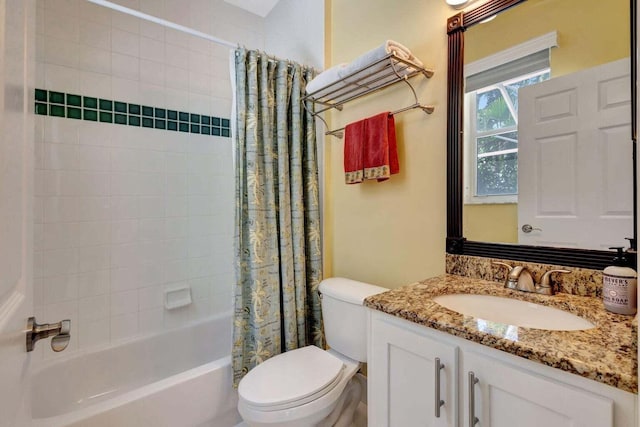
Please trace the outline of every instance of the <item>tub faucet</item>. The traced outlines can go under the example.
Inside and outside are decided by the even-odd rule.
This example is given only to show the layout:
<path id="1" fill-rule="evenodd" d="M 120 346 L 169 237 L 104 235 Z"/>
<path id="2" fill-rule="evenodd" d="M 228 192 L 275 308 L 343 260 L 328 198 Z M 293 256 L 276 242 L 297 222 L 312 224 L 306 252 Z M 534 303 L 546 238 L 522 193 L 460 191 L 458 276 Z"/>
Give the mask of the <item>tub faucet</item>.
<path id="1" fill-rule="evenodd" d="M 38 340 L 52 336 L 51 347 L 54 352 L 59 352 L 64 350 L 68 346 L 70 339 L 70 320 L 63 320 L 60 322 L 52 324 L 37 324 L 35 317 L 29 317 L 26 335 L 26 346 L 27 352 L 33 351 L 35 344 Z"/>
<path id="2" fill-rule="evenodd" d="M 527 292 L 537 293 L 547 295 L 553 295 L 554 293 L 551 284 L 551 275 L 554 273 L 570 273 L 570 271 L 561 269 L 551 270 L 547 272 L 543 275 L 539 284 L 536 284 L 530 271 L 525 266 L 515 266 L 513 267 L 508 264 L 500 262 L 492 262 L 492 264 L 504 267 L 508 269 L 508 273 L 506 278 L 504 287 L 511 289 Z"/>

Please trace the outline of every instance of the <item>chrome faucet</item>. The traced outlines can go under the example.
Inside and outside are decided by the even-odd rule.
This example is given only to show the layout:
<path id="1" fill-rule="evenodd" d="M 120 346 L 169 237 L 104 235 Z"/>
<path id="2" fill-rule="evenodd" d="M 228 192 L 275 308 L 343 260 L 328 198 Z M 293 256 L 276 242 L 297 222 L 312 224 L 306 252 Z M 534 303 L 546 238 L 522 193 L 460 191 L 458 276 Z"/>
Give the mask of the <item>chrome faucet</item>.
<path id="1" fill-rule="evenodd" d="M 26 346 L 27 352 L 33 351 L 36 342 L 42 339 L 52 336 L 51 345 L 52 350 L 56 352 L 63 351 L 68 346 L 70 339 L 70 320 L 63 320 L 60 322 L 53 324 L 37 324 L 35 317 L 29 317 L 26 335 Z"/>
<path id="2" fill-rule="evenodd" d="M 562 273 L 564 274 L 572 272 L 570 270 L 560 269 L 554 269 L 556 270 L 551 270 L 544 273 L 541 279 L 540 284 L 536 285 L 536 292 L 541 294 L 548 295 L 553 295 L 554 292 L 551 281 L 551 275 L 554 273 Z"/>
<path id="3" fill-rule="evenodd" d="M 543 274 L 540 284 L 536 284 L 530 271 L 525 266 L 515 266 L 513 267 L 508 264 L 501 262 L 492 262 L 492 264 L 504 267 L 508 269 L 508 273 L 506 278 L 504 287 L 507 288 L 525 292 L 537 293 L 547 295 L 553 295 L 554 293 L 551 283 L 551 275 L 554 273 L 570 273 L 570 271 L 561 269 L 551 270 Z"/>

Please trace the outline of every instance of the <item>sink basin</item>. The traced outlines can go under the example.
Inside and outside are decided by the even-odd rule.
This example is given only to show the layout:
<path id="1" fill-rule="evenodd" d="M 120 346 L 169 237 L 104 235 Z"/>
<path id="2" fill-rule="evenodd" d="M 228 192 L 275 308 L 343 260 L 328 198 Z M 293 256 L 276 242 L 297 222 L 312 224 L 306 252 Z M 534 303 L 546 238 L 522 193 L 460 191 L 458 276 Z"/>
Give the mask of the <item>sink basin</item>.
<path id="1" fill-rule="evenodd" d="M 596 326 L 583 318 L 559 309 L 547 306 L 514 299 L 487 295 L 467 294 L 449 294 L 434 297 L 433 300 L 440 305 L 459 313 L 477 318 L 510 325 L 536 329 L 570 331 L 591 329 Z"/>

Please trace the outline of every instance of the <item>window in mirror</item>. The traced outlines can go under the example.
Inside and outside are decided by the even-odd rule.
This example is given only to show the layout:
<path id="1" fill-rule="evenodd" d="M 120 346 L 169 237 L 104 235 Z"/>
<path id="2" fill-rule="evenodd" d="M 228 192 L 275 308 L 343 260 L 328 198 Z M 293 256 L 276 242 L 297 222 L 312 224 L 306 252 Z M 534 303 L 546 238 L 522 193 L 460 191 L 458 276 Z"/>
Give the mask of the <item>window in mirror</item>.
<path id="1" fill-rule="evenodd" d="M 494 203 L 516 203 L 518 190 L 518 92 L 520 88 L 546 80 L 550 78 L 549 50 L 545 49 L 529 54 L 519 54 L 516 48 L 510 52 L 511 58 L 498 66 L 480 70 L 466 77 L 465 86 L 465 103 L 468 120 L 465 135 L 466 152 L 475 154 L 467 159 L 465 202 L 471 204 Z M 501 52 L 503 59 L 506 54 Z"/>
<path id="2" fill-rule="evenodd" d="M 469 93 L 468 97 L 471 110 L 470 114 L 475 123 L 471 126 L 469 138 L 475 145 L 475 160 L 474 171 L 469 176 L 475 175 L 474 197 L 517 195 L 518 187 L 517 171 L 518 135 L 517 127 L 518 123 L 518 89 L 533 84 L 549 79 L 549 68 L 537 72 L 508 81 L 501 82 Z M 514 197 L 504 201 L 513 202 Z"/>

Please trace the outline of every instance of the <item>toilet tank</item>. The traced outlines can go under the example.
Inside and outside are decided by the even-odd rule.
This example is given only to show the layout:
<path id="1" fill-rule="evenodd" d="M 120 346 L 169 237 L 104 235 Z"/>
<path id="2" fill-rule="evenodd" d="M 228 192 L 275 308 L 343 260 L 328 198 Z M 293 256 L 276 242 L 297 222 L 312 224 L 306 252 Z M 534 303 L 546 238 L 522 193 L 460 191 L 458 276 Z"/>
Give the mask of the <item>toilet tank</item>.
<path id="1" fill-rule="evenodd" d="M 366 308 L 362 305 L 365 298 L 388 290 L 389 289 L 377 286 L 344 278 L 330 278 L 322 281 L 318 287 L 322 297 L 321 303 L 325 334 L 328 345 L 334 350 L 354 360 L 365 362 L 367 349 L 367 323 Z"/>

